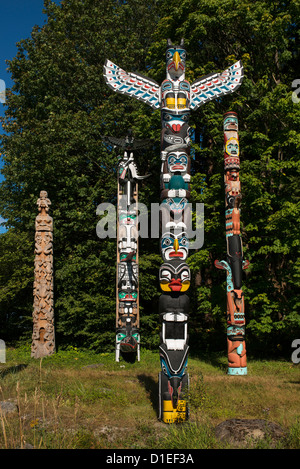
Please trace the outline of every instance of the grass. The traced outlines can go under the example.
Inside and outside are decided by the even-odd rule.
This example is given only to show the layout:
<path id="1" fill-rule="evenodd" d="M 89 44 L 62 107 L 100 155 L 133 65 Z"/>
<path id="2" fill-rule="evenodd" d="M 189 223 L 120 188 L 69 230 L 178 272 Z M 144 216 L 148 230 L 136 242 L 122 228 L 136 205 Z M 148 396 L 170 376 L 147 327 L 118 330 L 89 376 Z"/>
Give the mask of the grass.
<path id="1" fill-rule="evenodd" d="M 248 376 L 235 377 L 226 375 L 226 357 L 216 355 L 207 359 L 189 358 L 188 370 L 190 377 L 189 403 L 190 411 L 190 420 L 180 425 L 166 425 L 158 420 L 158 375 L 160 368 L 158 353 L 144 350 L 141 354 L 141 361 L 130 364 L 123 361 L 115 362 L 113 353 L 103 353 L 97 354 L 72 348 L 41 360 L 30 359 L 30 348 L 7 349 L 6 364 L 0 364 L 0 401 L 9 401 L 16 404 L 16 412 L 9 414 L 0 413 L 0 449 L 28 448 L 57 449 L 229 449 L 229 445 L 216 439 L 214 431 L 215 426 L 229 418 L 258 418 L 278 423 L 285 431 L 285 437 L 275 443 L 275 449 L 300 449 L 300 367 L 287 361 L 248 360 Z M 249 442 L 244 446 L 250 448 L 274 448 L 274 442 L 267 438 L 262 440 Z"/>

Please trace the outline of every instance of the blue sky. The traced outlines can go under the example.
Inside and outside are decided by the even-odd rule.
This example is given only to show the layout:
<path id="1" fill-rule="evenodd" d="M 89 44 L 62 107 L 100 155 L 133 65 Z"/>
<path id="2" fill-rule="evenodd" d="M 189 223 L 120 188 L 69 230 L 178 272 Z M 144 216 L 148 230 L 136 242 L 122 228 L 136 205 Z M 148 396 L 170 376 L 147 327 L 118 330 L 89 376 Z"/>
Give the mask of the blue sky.
<path id="1" fill-rule="evenodd" d="M 4 80 L 7 88 L 11 87 L 13 83 L 7 68 L 6 60 L 10 60 L 16 55 L 17 51 L 16 43 L 23 39 L 30 37 L 32 29 L 36 24 L 42 26 L 45 24 L 47 17 L 42 11 L 44 7 L 43 4 L 43 0 L 0 0 L 1 8 L 0 46 L 0 79 Z M 0 115 L 3 116 L 4 110 L 3 104 L 0 104 Z M 2 127 L 0 130 L 2 133 Z"/>
<path id="2" fill-rule="evenodd" d="M 13 83 L 7 69 L 7 65 L 5 61 L 11 59 L 16 56 L 17 50 L 16 43 L 23 39 L 30 37 L 32 29 L 36 25 L 43 26 L 47 20 L 47 16 L 43 12 L 44 4 L 43 0 L 0 0 L 1 21 L 0 30 L 0 80 L 4 80 L 6 88 L 10 88 Z M 0 103 L 0 116 L 3 116 L 5 107 L 4 104 Z M 0 133 L 4 133 L 2 127 L 0 124 Z M 0 157 L 0 171 L 2 166 L 2 162 Z M 3 179 L 3 177 L 0 173 L 0 183 Z M 3 232 L 3 227 L 0 227 L 0 233 Z M 56 3 L 60 4 L 60 0 L 56 0 Z M 0 217 L 0 224 L 1 222 L 1 215 Z"/>

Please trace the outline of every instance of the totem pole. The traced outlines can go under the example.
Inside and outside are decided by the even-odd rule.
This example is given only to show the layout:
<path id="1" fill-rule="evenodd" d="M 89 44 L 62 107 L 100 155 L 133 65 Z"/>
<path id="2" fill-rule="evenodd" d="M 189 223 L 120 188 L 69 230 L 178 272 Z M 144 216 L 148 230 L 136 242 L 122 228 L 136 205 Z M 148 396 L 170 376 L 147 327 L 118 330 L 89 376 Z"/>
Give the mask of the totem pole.
<path id="1" fill-rule="evenodd" d="M 154 81 L 138 74 L 126 72 L 107 59 L 104 68 L 104 75 L 106 82 L 113 90 L 136 98 L 161 111 L 162 130 L 161 135 L 161 159 L 162 163 L 160 200 L 161 216 L 161 251 L 163 262 L 159 271 L 159 280 L 162 293 L 159 302 L 159 315 L 161 323 L 160 346 L 161 371 L 159 375 L 159 418 L 166 423 L 180 422 L 188 419 L 188 409 L 184 391 L 188 386 L 188 375 L 186 371 L 188 356 L 188 330 L 189 298 L 186 293 L 190 285 L 190 270 L 186 261 L 188 256 L 189 242 L 187 234 L 187 228 L 191 222 L 191 212 L 189 207 L 190 185 L 190 158 L 189 154 L 190 142 L 189 118 L 190 112 L 209 101 L 233 92 L 240 86 L 243 75 L 241 61 L 237 62 L 221 74 L 211 74 L 201 78 L 190 84 L 185 78 L 186 52 L 183 39 L 178 47 L 168 39 L 166 53 L 166 77 L 161 86 Z"/>
<path id="2" fill-rule="evenodd" d="M 116 353 L 115 358 L 118 363 L 120 359 L 120 353 L 127 360 L 132 361 L 133 357 L 137 356 L 137 360 L 140 361 L 139 305 L 138 244 L 138 182 L 150 176 L 150 174 L 139 177 L 137 167 L 134 160 L 134 151 L 149 145 L 149 140 L 135 140 L 130 130 L 124 139 L 113 137 L 103 137 L 104 142 L 123 149 L 125 154 L 119 158 L 117 177 L 117 208 L 118 212 L 117 219 L 117 262 L 116 285 Z"/>
<path id="3" fill-rule="evenodd" d="M 52 355 L 55 351 L 54 309 L 53 305 L 53 219 L 48 214 L 51 203 L 49 199 L 46 191 L 41 191 L 40 196 L 37 202 L 39 214 L 36 218 L 35 227 L 36 231 L 35 236 L 35 257 L 34 266 L 35 264 L 33 291 L 34 298 L 33 309 L 33 332 L 32 339 L 31 356 L 35 358 L 40 358 Z"/>
<path id="4" fill-rule="evenodd" d="M 224 172 L 225 194 L 225 210 L 227 254 L 226 261 L 215 261 L 215 266 L 220 269 L 226 270 L 227 276 L 227 335 L 228 357 L 228 375 L 247 375 L 247 369 L 245 337 L 245 326 L 244 297 L 242 289 L 242 270 L 249 266 L 249 261 L 243 260 L 243 255 L 242 242 L 240 230 L 240 215 L 241 189 L 239 177 L 240 164 L 239 153 L 238 120 L 236 113 L 230 111 L 224 115 Z"/>

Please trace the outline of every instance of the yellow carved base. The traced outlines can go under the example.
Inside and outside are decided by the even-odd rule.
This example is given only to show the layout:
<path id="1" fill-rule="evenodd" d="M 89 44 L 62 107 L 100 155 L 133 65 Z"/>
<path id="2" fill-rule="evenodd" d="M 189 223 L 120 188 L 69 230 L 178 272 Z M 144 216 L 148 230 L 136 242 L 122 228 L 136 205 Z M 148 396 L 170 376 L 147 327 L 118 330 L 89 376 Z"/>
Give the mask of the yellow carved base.
<path id="1" fill-rule="evenodd" d="M 169 424 L 172 423 L 177 423 L 182 422 L 187 420 L 187 408 L 186 401 L 184 400 L 179 400 L 176 408 L 174 410 L 171 400 L 164 400 L 163 403 L 163 408 L 162 421 Z"/>

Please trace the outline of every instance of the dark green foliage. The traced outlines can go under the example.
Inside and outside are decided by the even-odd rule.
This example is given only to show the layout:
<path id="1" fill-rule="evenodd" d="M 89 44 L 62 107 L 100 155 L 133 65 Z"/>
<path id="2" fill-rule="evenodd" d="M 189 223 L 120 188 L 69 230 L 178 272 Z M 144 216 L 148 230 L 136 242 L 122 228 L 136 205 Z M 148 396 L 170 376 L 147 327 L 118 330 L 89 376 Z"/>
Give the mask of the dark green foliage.
<path id="1" fill-rule="evenodd" d="M 132 128 L 136 138 L 152 138 L 153 148 L 140 154 L 138 164 L 141 174 L 151 172 L 153 176 L 140 185 L 139 200 L 148 206 L 159 201 L 159 181 L 160 163 L 159 148 L 161 125 L 159 112 L 134 100 L 114 93 L 105 84 L 101 74 L 107 57 L 127 71 L 137 71 L 160 82 L 165 78 L 165 47 L 168 36 L 175 42 L 184 37 L 188 53 L 187 78 L 191 81 L 210 72 L 221 72 L 239 58 L 244 62 L 245 78 L 237 93 L 209 103 L 191 115 L 191 124 L 195 130 L 192 190 L 192 201 L 205 203 L 205 240 L 202 250 L 190 253 L 189 262 L 193 275 L 193 284 L 189 292 L 192 302 L 190 321 L 190 342 L 193 351 L 226 349 L 226 297 L 225 274 L 214 268 L 213 261 L 224 258 L 226 252 L 225 235 L 223 164 L 223 113 L 232 109 L 238 113 L 241 150 L 241 180 L 243 197 L 241 214 L 244 255 L 252 263 L 244 278 L 248 352 L 273 353 L 280 348 L 289 355 L 292 340 L 300 336 L 299 301 L 299 232 L 300 204 L 299 200 L 300 104 L 292 101 L 292 81 L 299 77 L 299 3 L 295 1 L 187 0 L 178 1 L 110 0 L 64 0 L 59 7 L 47 0 L 44 5 L 49 18 L 43 29 L 35 28 L 30 38 L 20 41 L 17 56 L 8 63 L 14 85 L 8 96 L 4 125 L 7 133 L 2 140 L 5 179 L 0 188 L 0 213 L 7 221 L 9 231 L 0 237 L 0 298 L 1 334 L 6 338 L 17 339 L 25 332 L 29 337 L 31 324 L 35 207 L 40 190 L 47 190 L 52 203 L 51 214 L 54 220 L 55 296 L 56 330 L 59 344 L 70 344 L 111 351 L 114 346 L 116 240 L 100 240 L 96 234 L 98 203 L 116 201 L 116 153 L 107 150 L 101 139 L 102 135 L 124 136 L 128 128 Z M 158 239 L 141 239 L 140 244 L 140 291 L 142 344 L 147 347 L 156 347 L 158 343 L 158 269 L 161 262 Z"/>

